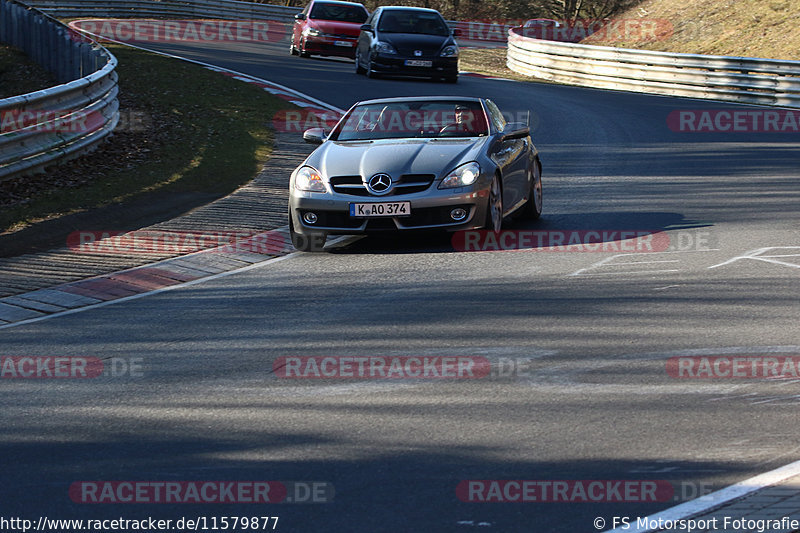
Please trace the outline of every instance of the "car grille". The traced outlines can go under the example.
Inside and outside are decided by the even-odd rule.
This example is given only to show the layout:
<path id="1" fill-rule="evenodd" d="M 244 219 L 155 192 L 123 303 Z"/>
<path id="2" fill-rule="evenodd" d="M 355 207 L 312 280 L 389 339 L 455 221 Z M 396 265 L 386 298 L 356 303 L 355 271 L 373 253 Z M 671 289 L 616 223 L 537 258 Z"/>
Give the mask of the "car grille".
<path id="1" fill-rule="evenodd" d="M 398 180 L 393 180 L 392 192 L 387 195 L 380 195 L 383 197 L 421 192 L 429 188 L 435 179 L 435 175 L 431 174 L 406 174 L 401 176 Z M 369 197 L 373 196 L 368 190 L 364 184 L 361 176 L 338 176 L 330 178 L 330 184 L 335 193 L 357 196 Z"/>
<path id="2" fill-rule="evenodd" d="M 409 48 L 402 47 L 398 47 L 397 50 L 398 54 L 403 57 L 415 58 L 424 59 L 428 59 L 435 58 L 438 51 L 438 49 L 422 49 L 422 53 L 420 56 L 416 56 L 414 52 L 421 49 L 420 48 L 409 47 Z"/>

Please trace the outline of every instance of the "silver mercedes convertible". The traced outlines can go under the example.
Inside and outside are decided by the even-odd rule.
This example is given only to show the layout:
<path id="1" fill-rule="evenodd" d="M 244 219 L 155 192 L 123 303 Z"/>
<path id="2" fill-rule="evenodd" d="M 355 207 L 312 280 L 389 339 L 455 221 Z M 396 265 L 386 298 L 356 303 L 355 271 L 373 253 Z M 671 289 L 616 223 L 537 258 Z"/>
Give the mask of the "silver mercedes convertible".
<path id="1" fill-rule="evenodd" d="M 315 128 L 305 131 L 304 140 L 319 145 L 290 175 L 289 222 L 293 246 L 302 251 L 322 250 L 328 234 L 359 234 L 438 229 L 453 231 L 485 228 L 499 233 L 505 217 L 519 213 L 535 220 L 542 212 L 541 165 L 538 152 L 532 143 L 529 129 L 525 124 L 507 123 L 498 107 L 490 99 L 458 97 L 413 97 L 362 101 L 350 108 L 330 132 Z"/>

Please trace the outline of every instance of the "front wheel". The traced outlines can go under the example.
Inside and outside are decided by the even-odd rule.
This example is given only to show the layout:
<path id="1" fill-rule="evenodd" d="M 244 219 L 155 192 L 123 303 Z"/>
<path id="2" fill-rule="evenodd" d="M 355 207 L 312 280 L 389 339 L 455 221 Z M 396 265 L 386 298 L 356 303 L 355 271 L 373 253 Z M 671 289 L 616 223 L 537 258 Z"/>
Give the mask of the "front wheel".
<path id="1" fill-rule="evenodd" d="M 540 218 L 542 211 L 543 199 L 541 175 L 541 166 L 538 159 L 533 162 L 533 167 L 531 183 L 530 197 L 525 207 L 524 213 L 527 218 L 535 220 Z"/>
<path id="2" fill-rule="evenodd" d="M 371 59 L 370 59 L 364 68 L 365 68 L 366 72 L 366 76 L 369 78 L 375 79 L 379 77 L 379 74 L 375 71 L 374 71 L 372 67 L 372 63 Z"/>
<path id="3" fill-rule="evenodd" d="M 355 72 L 358 76 L 365 73 L 365 69 L 360 65 L 358 52 L 356 52 L 355 57 Z"/>
<path id="4" fill-rule="evenodd" d="M 301 40 L 299 51 L 299 56 L 304 58 L 308 58 L 311 54 L 305 50 L 305 42 Z"/>
<path id="5" fill-rule="evenodd" d="M 502 192 L 499 177 L 495 174 L 490 187 L 489 196 L 486 213 L 485 228 L 498 234 L 502 229 L 503 217 L 503 207 Z"/>
<path id="6" fill-rule="evenodd" d="M 318 252 L 323 250 L 327 237 L 326 233 L 319 233 L 303 234 L 295 232 L 292 220 L 291 212 L 289 215 L 289 231 L 292 244 L 298 251 L 309 252 Z"/>

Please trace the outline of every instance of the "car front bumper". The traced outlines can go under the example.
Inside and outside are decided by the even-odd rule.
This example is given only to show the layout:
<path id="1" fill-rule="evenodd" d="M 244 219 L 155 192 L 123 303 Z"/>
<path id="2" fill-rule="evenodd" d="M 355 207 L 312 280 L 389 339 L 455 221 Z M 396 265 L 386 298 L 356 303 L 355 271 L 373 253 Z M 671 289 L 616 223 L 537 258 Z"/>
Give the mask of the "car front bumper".
<path id="1" fill-rule="evenodd" d="M 353 37 L 331 36 L 326 36 L 306 36 L 304 44 L 305 50 L 308 54 L 354 58 L 355 56 L 356 45 L 357 39 Z M 349 46 L 344 46 L 336 43 L 349 43 Z"/>
<path id="2" fill-rule="evenodd" d="M 409 57 L 398 55 L 391 55 L 377 54 L 372 60 L 372 69 L 376 72 L 389 75 L 395 74 L 405 76 L 432 77 L 456 77 L 458 74 L 458 57 Z M 428 67 L 412 66 L 407 65 L 405 61 L 421 61 L 432 61 L 432 66 Z"/>
<path id="3" fill-rule="evenodd" d="M 424 193 L 378 197 L 353 196 L 334 193 L 314 193 L 291 190 L 289 205 L 294 229 L 297 233 L 364 234 L 396 231 L 425 230 L 439 229 L 449 231 L 455 231 L 480 228 L 484 225 L 488 200 L 490 179 L 485 185 L 480 187 L 473 186 L 442 190 L 436 189 L 436 183 Z M 395 216 L 362 218 L 350 216 L 350 203 L 384 203 L 386 202 L 410 202 L 411 216 Z M 450 216 L 450 212 L 457 207 L 467 210 L 467 217 L 460 221 L 454 221 Z M 307 211 L 317 214 L 316 224 L 309 224 L 301 218 Z"/>

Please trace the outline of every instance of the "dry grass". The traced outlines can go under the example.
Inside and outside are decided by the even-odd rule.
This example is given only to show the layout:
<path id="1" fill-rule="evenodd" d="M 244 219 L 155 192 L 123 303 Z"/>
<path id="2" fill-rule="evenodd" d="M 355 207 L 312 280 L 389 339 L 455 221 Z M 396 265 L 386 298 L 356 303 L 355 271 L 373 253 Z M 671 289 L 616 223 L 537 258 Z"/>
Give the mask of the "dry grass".
<path id="1" fill-rule="evenodd" d="M 486 75 L 518 80 L 529 81 L 530 79 L 511 70 L 506 66 L 506 58 L 507 52 L 506 48 L 494 48 L 490 49 L 465 49 L 461 50 L 459 60 L 459 70 L 478 73 Z"/>
<path id="2" fill-rule="evenodd" d="M 671 0 L 645 0 L 638 6 L 616 17 L 623 19 L 660 19 L 673 30 L 655 39 L 642 38 L 626 40 L 588 38 L 582 43 L 675 52 L 798 60 L 800 56 L 800 33 L 797 29 L 800 18 L 800 0 L 695 0 L 691 2 Z"/>

